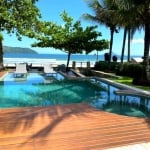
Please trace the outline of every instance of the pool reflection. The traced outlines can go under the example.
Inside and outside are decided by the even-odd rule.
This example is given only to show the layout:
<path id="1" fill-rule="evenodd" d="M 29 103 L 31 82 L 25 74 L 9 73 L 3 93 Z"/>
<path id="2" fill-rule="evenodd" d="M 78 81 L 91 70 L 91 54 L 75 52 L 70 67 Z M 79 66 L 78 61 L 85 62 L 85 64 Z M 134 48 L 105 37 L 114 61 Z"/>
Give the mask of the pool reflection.
<path id="1" fill-rule="evenodd" d="M 116 94 L 115 90 L 116 91 L 119 90 L 119 89 L 112 86 L 108 84 L 106 84 L 102 82 L 103 83 L 101 83 L 106 90 L 104 91 L 99 91 L 99 97 L 97 93 L 95 94 L 95 98 L 90 104 L 94 107 L 108 112 L 115 113 L 122 115 L 132 116 L 139 117 L 150 117 L 150 98 L 145 97 L 141 96 L 121 94 L 122 95 Z"/>

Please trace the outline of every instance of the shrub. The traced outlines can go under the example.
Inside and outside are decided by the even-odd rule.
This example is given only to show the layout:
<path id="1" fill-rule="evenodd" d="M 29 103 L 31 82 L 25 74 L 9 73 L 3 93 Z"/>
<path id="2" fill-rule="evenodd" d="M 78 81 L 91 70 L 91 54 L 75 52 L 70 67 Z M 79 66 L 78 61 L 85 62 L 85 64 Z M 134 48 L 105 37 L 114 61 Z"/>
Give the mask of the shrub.
<path id="1" fill-rule="evenodd" d="M 99 61 L 95 63 L 94 69 L 97 70 L 103 71 L 108 70 L 108 62 L 103 61 Z"/>
<path id="2" fill-rule="evenodd" d="M 96 63 L 94 67 L 95 70 L 98 70 L 108 72 L 116 72 L 115 69 L 116 71 L 116 67 L 118 63 L 116 62 L 111 62 L 103 61 L 100 61 L 96 62 Z"/>
<path id="3" fill-rule="evenodd" d="M 113 62 L 117 62 L 117 56 L 114 55 L 112 58 L 113 60 Z"/>
<path id="4" fill-rule="evenodd" d="M 121 75 L 128 76 L 133 78 L 140 79 L 145 77 L 144 70 L 144 66 L 140 64 L 125 63 L 123 64 L 118 65 L 118 68 L 116 72 L 117 75 Z"/>
<path id="5" fill-rule="evenodd" d="M 104 56 L 105 61 L 109 61 L 110 59 L 109 53 L 105 53 Z"/>

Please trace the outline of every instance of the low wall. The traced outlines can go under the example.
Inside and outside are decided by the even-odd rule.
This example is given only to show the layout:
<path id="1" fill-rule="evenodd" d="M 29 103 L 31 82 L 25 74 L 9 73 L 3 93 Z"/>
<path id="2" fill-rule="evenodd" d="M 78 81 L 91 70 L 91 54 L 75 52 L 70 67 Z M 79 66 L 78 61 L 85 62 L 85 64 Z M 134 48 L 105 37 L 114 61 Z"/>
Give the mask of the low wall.
<path id="1" fill-rule="evenodd" d="M 121 77 L 116 75 L 112 73 L 108 73 L 100 71 L 92 70 L 91 71 L 94 76 L 106 78 L 111 78 L 120 79 Z"/>

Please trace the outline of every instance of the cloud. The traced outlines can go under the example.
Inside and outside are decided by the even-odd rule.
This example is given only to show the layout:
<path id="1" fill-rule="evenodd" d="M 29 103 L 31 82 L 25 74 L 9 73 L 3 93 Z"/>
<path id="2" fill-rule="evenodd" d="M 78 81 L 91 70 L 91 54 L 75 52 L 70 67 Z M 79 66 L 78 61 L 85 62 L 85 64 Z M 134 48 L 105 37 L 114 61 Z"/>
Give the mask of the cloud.
<path id="1" fill-rule="evenodd" d="M 138 38 L 140 39 L 134 39 L 131 41 L 133 45 L 134 44 L 144 44 L 144 39 Z"/>

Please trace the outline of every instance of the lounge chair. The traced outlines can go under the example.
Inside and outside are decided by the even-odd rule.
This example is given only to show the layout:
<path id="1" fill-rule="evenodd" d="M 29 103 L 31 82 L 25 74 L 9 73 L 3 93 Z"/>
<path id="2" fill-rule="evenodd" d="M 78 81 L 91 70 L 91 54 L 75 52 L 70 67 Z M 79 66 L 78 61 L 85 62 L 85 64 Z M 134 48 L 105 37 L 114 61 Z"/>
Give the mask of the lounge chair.
<path id="1" fill-rule="evenodd" d="M 16 71 L 14 73 L 14 77 L 22 77 L 27 76 L 27 67 L 25 63 L 19 63 L 21 64 L 16 64 Z"/>
<path id="2" fill-rule="evenodd" d="M 50 64 L 44 64 L 44 73 L 46 76 L 50 76 L 54 74 L 56 75 L 57 73 Z"/>

